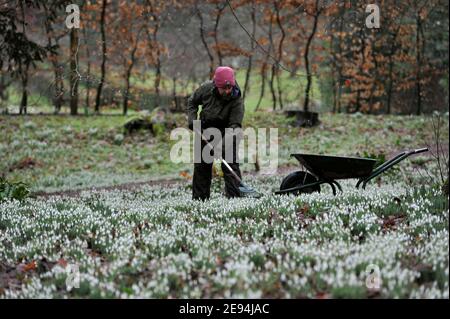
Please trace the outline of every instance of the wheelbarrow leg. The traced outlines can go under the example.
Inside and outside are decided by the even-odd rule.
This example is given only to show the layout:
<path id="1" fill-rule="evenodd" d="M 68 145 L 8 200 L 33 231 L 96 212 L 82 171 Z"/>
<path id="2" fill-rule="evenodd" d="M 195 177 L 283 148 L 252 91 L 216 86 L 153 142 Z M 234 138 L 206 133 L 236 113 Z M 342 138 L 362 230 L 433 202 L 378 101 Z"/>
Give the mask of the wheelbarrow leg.
<path id="1" fill-rule="evenodd" d="M 331 186 L 333 193 L 333 194 L 335 197 L 337 193 L 336 191 L 336 187 L 334 185 L 334 181 L 330 181 L 332 182 L 326 182 Z"/>
<path id="2" fill-rule="evenodd" d="M 341 185 L 336 181 L 334 180 L 327 182 L 331 187 L 333 192 L 333 195 L 336 196 L 337 194 L 336 188 L 335 185 L 336 185 L 338 190 L 341 192 L 343 192 Z"/>
<path id="3" fill-rule="evenodd" d="M 343 192 L 341 185 L 336 181 L 334 180 L 331 182 L 336 185 L 340 192 Z"/>

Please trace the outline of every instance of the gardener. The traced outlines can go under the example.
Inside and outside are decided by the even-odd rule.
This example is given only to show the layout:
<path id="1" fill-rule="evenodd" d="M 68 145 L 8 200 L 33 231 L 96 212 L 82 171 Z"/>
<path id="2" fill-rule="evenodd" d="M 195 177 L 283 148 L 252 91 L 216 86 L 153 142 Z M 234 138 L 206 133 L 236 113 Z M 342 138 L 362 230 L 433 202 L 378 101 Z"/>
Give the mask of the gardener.
<path id="1" fill-rule="evenodd" d="M 198 108 L 202 104 L 202 110 L 200 114 L 201 128 L 202 133 L 206 128 L 215 128 L 220 129 L 222 140 L 229 138 L 230 136 L 225 137 L 225 128 L 241 129 L 244 112 L 244 105 L 240 89 L 235 79 L 234 70 L 229 67 L 221 66 L 216 69 L 213 80 L 203 83 L 192 95 L 188 100 L 187 108 L 188 116 L 188 123 L 191 130 L 194 128 L 194 122 L 197 118 Z M 212 175 L 212 162 L 206 162 L 202 155 L 199 163 L 194 163 L 193 190 L 193 199 L 207 200 L 210 196 L 210 190 Z M 226 197 L 231 198 L 240 196 L 239 186 L 240 184 L 228 169 L 222 164 L 222 169 L 224 176 L 225 183 Z M 229 164 L 236 174 L 241 177 L 236 149 L 239 142 L 239 137 L 235 134 L 231 138 L 233 138 L 232 149 L 223 147 L 222 149 L 226 156 L 222 153 L 222 157 L 229 160 L 231 151 L 231 160 Z M 207 145 L 202 139 L 201 150 Z M 228 143 L 224 142 L 223 146 Z"/>

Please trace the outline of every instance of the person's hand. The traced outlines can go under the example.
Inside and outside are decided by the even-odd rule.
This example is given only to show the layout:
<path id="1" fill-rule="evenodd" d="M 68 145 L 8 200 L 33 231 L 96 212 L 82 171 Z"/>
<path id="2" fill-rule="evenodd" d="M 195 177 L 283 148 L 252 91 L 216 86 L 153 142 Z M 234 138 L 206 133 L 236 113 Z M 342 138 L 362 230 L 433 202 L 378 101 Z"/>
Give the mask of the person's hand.
<path id="1" fill-rule="evenodd" d="M 233 127 L 233 134 L 238 137 L 242 137 L 243 135 L 243 129 L 241 127 L 237 126 L 238 127 Z"/>

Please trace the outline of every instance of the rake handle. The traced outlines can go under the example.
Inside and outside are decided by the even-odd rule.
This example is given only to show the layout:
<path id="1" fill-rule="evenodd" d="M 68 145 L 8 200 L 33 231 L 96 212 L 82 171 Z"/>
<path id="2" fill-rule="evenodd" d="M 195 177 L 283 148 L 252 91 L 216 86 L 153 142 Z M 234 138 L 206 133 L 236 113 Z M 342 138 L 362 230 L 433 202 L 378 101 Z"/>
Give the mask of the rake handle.
<path id="1" fill-rule="evenodd" d="M 219 158 L 221 162 L 225 165 L 230 172 L 242 186 L 242 179 L 238 176 L 227 162 L 220 156 Z M 196 130 L 194 130 L 194 132 L 200 135 L 202 139 L 211 150 L 214 150 L 213 146 L 210 143 L 204 136 L 202 133 Z"/>

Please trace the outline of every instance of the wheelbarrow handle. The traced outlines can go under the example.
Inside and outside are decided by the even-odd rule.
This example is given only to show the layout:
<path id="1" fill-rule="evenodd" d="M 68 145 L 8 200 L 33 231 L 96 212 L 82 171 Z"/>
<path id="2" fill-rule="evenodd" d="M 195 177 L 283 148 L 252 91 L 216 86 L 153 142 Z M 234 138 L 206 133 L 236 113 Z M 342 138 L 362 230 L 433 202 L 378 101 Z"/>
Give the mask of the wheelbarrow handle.
<path id="1" fill-rule="evenodd" d="M 399 154 L 393 158 L 387 161 L 374 170 L 369 176 L 365 178 L 361 178 L 356 185 L 357 189 L 362 182 L 362 184 L 363 190 L 370 179 L 371 180 L 403 160 L 412 155 L 415 154 L 426 152 L 428 151 L 428 148 L 419 148 L 421 149 L 417 149 L 409 151 L 405 151 Z"/>
<path id="2" fill-rule="evenodd" d="M 430 149 L 426 148 L 419 148 L 421 149 L 417 149 L 413 151 L 414 154 L 423 153 L 421 152 L 426 152 Z"/>

